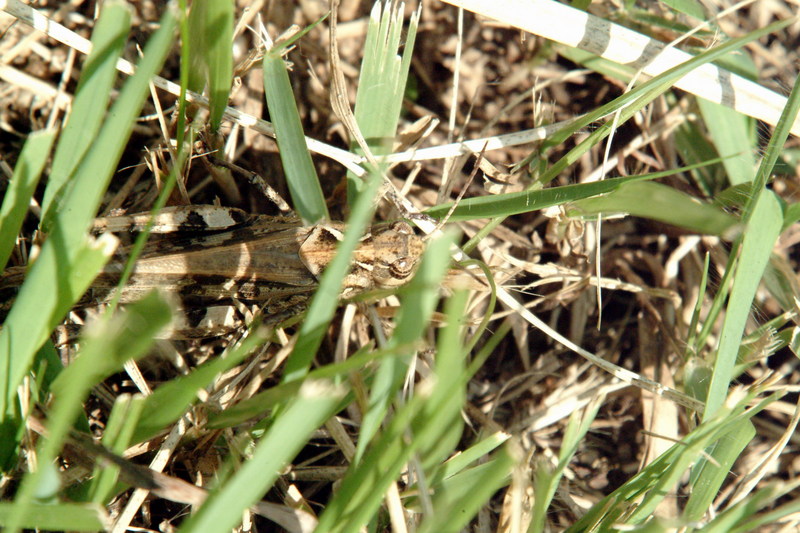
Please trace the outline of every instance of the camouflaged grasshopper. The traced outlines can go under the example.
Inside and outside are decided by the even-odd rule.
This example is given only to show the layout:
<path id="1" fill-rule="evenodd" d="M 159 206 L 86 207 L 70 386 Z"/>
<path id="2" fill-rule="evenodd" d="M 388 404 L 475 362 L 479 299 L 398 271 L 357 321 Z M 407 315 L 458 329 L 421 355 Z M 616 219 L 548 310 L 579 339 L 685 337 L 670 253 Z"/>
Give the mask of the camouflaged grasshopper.
<path id="1" fill-rule="evenodd" d="M 221 334 L 238 327 L 234 303 L 259 305 L 264 323 L 274 324 L 300 313 L 306 308 L 318 285 L 318 278 L 333 258 L 345 228 L 343 223 L 328 223 L 305 227 L 297 218 L 250 215 L 239 209 L 210 206 L 168 207 L 156 215 L 151 232 L 155 234 L 168 234 L 150 240 L 137 261 L 129 283 L 121 289 L 120 303 L 132 302 L 154 288 L 179 297 L 184 316 L 179 318 L 170 336 L 174 338 L 207 337 Z M 370 290 L 397 287 L 409 281 L 417 266 L 424 248 L 423 239 L 416 235 L 408 223 L 400 221 L 373 226 L 362 239 L 353 256 L 351 271 L 344 280 L 341 298 L 349 298 Z M 84 306 L 107 303 L 114 296 L 130 247 L 122 247 L 102 272 L 79 304 Z M 98 231 L 127 232 L 142 231 L 150 218 L 149 214 L 98 219 L 95 226 Z M 24 275 L 24 267 L 11 267 L 0 280 L 0 295 L 19 285 Z"/>

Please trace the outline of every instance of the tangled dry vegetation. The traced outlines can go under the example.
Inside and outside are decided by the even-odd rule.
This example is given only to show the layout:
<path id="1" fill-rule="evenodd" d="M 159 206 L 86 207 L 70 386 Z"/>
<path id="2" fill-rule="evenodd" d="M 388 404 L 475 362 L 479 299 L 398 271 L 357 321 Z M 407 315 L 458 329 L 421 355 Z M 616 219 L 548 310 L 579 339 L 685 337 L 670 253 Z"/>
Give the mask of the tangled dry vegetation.
<path id="1" fill-rule="evenodd" d="M 492 267 L 498 284 L 515 293 L 530 311 L 577 344 L 608 361 L 671 388 L 683 388 L 686 341 L 699 297 L 701 313 L 707 312 L 728 258 L 729 243 L 644 218 L 624 217 L 604 221 L 599 243 L 594 222 L 566 216 L 563 206 L 510 216 L 481 239 L 472 255 Z M 497 306 L 487 334 L 507 327 L 509 331 L 468 384 L 463 444 L 482 432 L 506 431 L 518 443 L 519 465 L 508 490 L 500 490 L 472 523 L 475 531 L 506 530 L 517 510 L 515 498 L 530 499 L 530 471 L 557 462 L 568 416 L 602 398 L 597 416 L 570 463 L 546 520 L 553 529 L 564 529 L 679 440 L 697 421 L 682 407 L 607 373 L 532 327 L 511 310 Z M 465 13 L 461 33 L 456 8 L 437 1 L 422 2 L 420 23 L 395 151 L 510 133 L 573 118 L 602 105 L 626 91 L 625 83 L 571 62 L 549 41 Z M 63 119 L 83 56 L 4 14 L 0 44 L 0 138 L 4 170 L 13 167 L 26 135 Z M 530 144 L 462 156 L 398 164 L 391 171 L 395 185 L 420 211 L 448 200 L 520 191 L 530 186 L 538 169 L 559 158 L 590 134 L 588 129 L 540 154 L 528 172 L 509 173 L 509 167 L 539 150 Z M 611 150 L 613 175 L 624 176 L 679 168 L 685 164 L 673 133 L 684 126 L 704 130 L 694 96 L 676 90 L 661 97 L 616 132 Z M 161 174 L 168 170 L 165 135 L 172 135 L 175 97 L 157 90 L 158 106 L 147 102 L 104 202 L 103 214 L 148 211 L 157 193 Z M 327 21 L 304 36 L 288 55 L 291 79 L 306 136 L 347 150 L 350 136 L 331 109 Z M 114 396 L 154 388 L 219 353 L 227 340 L 160 343 L 139 366 L 141 384 L 119 373 L 95 388 L 85 407 L 95 436 L 102 435 Z M 317 434 L 265 498 L 273 502 L 302 501 L 318 515 L 348 463 L 328 425 Z M 190 424 L 161 467 L 169 475 L 203 487 L 214 479 L 236 441 L 234 432 L 205 429 L 203 405 L 191 411 Z M 276 207 L 241 176 L 214 181 L 202 152 L 213 142 L 203 138 L 169 203 L 173 205 L 220 203 L 256 213 L 276 214 Z M 295 2 L 239 1 L 234 61 L 240 64 L 254 47 L 253 34 L 246 27 L 260 14 L 272 36 L 295 24 L 305 27 L 327 13 L 327 3 L 299 0 Z M 279 381 L 284 335 L 275 343 L 219 379 L 204 399 L 218 406 L 232 405 Z M 257 174 L 288 198 L 275 139 L 227 122 L 222 129 L 228 161 Z M 785 95 L 797 76 L 798 24 L 746 47 L 761 83 Z M 752 419 L 757 433 L 730 473 L 718 501 L 723 502 L 781 438 L 793 414 L 794 392 Z M 340 360 L 376 339 L 365 305 L 341 309 L 315 359 L 321 365 Z M 800 382 L 796 355 L 786 346 L 775 352 L 774 331 L 753 338 L 752 365 L 737 381 L 746 385 L 771 374 L 777 388 Z M 350 84 L 357 79 L 369 10 L 361 1 L 341 0 L 338 29 L 341 69 Z M 757 1 L 717 23 L 730 37 L 747 33 L 795 10 L 791 3 Z M 130 526 L 167 530 L 181 521 L 187 507 L 163 497 L 150 497 L 129 519 Z M 40 1 L 36 8 L 80 35 L 90 37 L 96 3 Z M 228 105 L 250 115 L 267 118 L 260 69 L 240 73 Z M 317 155 L 313 159 L 332 212 L 346 218 L 342 165 Z M 161 2 L 134 1 L 134 30 L 124 55 L 132 61 L 163 12 Z M 791 137 L 771 188 L 790 204 L 798 195 L 796 139 Z M 596 178 L 606 144 L 599 143 L 550 185 L 566 185 Z M 795 434 L 761 482 L 795 479 L 800 468 Z M 798 225 L 783 232 L 773 255 L 796 284 Z M 591 8 L 667 42 L 677 36 L 621 10 L 613 2 Z M 762 289 L 758 294 L 747 331 L 785 312 L 784 304 Z M 661 182 L 705 200 L 723 188 L 724 177 L 718 168 L 707 173 L 718 181 L 717 191 L 699 190 L 697 182 L 682 171 Z M 147 465 L 164 443 L 161 436 L 124 451 L 125 458 Z M 478 325 L 487 309 L 487 292 L 474 292 L 466 320 Z M 659 516 L 678 516 L 686 495 L 678 491 L 659 506 Z M 352 407 L 341 414 L 340 429 L 356 436 L 360 414 Z M 467 241 L 485 225 L 485 219 L 457 223 Z M 179 81 L 177 54 L 168 59 L 161 76 Z M 393 298 L 377 306 L 385 329 L 391 326 Z M 699 294 L 706 253 L 710 258 L 709 293 Z M 109 505 L 113 515 L 128 505 L 131 492 L 123 492 Z M 431 349 L 418 353 L 420 376 L 433 364 Z M 66 449 L 61 471 L 68 476 L 79 466 Z M 706 31 L 692 44 L 702 47 L 715 43 L 715 33 Z M 377 208 L 380 219 L 398 216 L 386 201 Z M 672 14 L 646 2 L 652 17 L 675 18 Z M 35 204 L 26 224 L 27 237 L 37 225 Z M 20 245 L 12 261 L 23 263 L 27 245 Z M 708 351 L 717 341 L 721 318 L 711 332 Z M 762 148 L 768 129 L 762 128 L 753 150 Z M 0 490 L 11 497 L 15 484 L 6 480 Z M 417 2 L 406 3 L 407 15 L 417 9 Z M 438 331 L 434 324 L 429 333 L 430 347 Z"/>

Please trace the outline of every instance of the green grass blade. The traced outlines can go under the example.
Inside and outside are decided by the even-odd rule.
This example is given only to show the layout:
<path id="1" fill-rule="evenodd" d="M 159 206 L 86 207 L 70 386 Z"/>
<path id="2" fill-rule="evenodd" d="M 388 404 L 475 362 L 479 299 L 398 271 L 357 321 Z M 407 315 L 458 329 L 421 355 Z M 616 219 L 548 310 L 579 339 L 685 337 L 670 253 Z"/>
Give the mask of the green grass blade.
<path id="1" fill-rule="evenodd" d="M 232 0 L 193 0 L 189 17 L 189 46 L 190 54 L 189 85 L 190 89 L 200 93 L 207 84 L 209 99 L 209 121 L 212 131 L 216 132 L 219 128 L 227 104 L 233 77 L 233 34 L 234 6 Z"/>
<path id="2" fill-rule="evenodd" d="M 442 463 L 435 473 L 430 476 L 431 485 L 434 490 L 437 484 L 452 477 L 465 470 L 479 460 L 497 449 L 511 437 L 508 433 L 502 432 L 498 432 L 490 435 L 450 458 L 446 462 Z"/>
<path id="3" fill-rule="evenodd" d="M 12 521 L 12 517 L 22 528 L 51 531 L 82 531 L 93 532 L 110 530 L 111 521 L 104 507 L 93 504 L 60 503 L 56 504 L 32 504 L 25 510 L 25 514 L 20 517 L 21 510 L 13 503 L 1 502 L 0 507 L 0 526 L 4 526 Z"/>
<path id="4" fill-rule="evenodd" d="M 317 532 L 345 532 L 357 530 L 372 519 L 389 485 L 397 479 L 403 467 L 416 452 L 423 459 L 443 453 L 442 441 L 452 442 L 452 430 L 461 409 L 465 386 L 464 355 L 460 321 L 466 302 L 465 292 L 457 292 L 447 303 L 447 324 L 442 330 L 437 347 L 439 357 L 445 357 L 441 364 L 438 359 L 435 371 L 428 384 L 399 409 L 369 448 L 360 462 L 354 463 L 320 518 Z"/>
<path id="5" fill-rule="evenodd" d="M 395 8 L 394 4 L 375 2 L 370 15 L 354 110 L 356 122 L 373 155 L 378 156 L 391 153 L 399 119 L 420 14 L 416 11 L 410 18 L 407 29 L 405 46 L 402 57 L 397 55 L 403 30 L 403 10 Z M 363 184 L 351 171 L 348 175 L 349 196 L 363 188 Z M 360 155 L 365 155 L 357 143 L 352 142 L 352 151 Z"/>
<path id="6" fill-rule="evenodd" d="M 450 262 L 450 247 L 454 242 L 453 236 L 429 242 L 418 271 L 404 293 L 396 330 L 389 343 L 388 348 L 393 349 L 416 342 L 420 339 L 428 325 L 439 298 L 438 292 L 434 288 L 439 286 L 446 272 Z M 357 449 L 356 460 L 361 457 L 385 418 L 387 412 L 407 373 L 409 360 L 412 352 L 406 351 L 399 357 L 386 358 L 381 363 L 371 390 L 369 401 L 361 426 Z"/>
<path id="7" fill-rule="evenodd" d="M 704 118 L 703 122 L 709 130 L 718 154 L 725 157 L 722 163 L 730 185 L 736 185 L 753 181 L 756 166 L 752 151 L 756 143 L 754 137 L 754 120 L 729 108 L 698 97 L 698 105 Z"/>
<path id="8" fill-rule="evenodd" d="M 60 374 L 52 386 L 55 400 L 48 414 L 48 438 L 40 441 L 37 456 L 42 467 L 28 474 L 24 479 L 15 499 L 20 516 L 24 516 L 34 496 L 81 410 L 85 399 L 91 389 L 111 374 L 121 369 L 125 361 L 138 358 L 145 354 L 155 336 L 171 319 L 171 308 L 155 293 L 151 293 L 139 301 L 127 307 L 125 311 L 106 320 L 100 320 L 85 331 L 85 340 L 79 357 Z M 14 531 L 21 524 L 12 520 L 8 526 L 8 531 Z"/>
<path id="9" fill-rule="evenodd" d="M 755 531 L 761 531 L 775 526 L 791 515 L 800 512 L 800 501 L 796 498 L 787 498 L 787 503 L 774 507 L 780 502 L 780 498 L 785 497 L 790 493 L 797 490 L 800 481 L 795 479 L 783 484 L 771 484 L 758 491 L 750 498 L 745 499 L 723 513 L 713 520 L 704 528 L 704 532 L 713 533 L 745 533 Z M 756 510 L 768 510 L 756 515 Z"/>
<path id="10" fill-rule="evenodd" d="M 675 170 L 637 176 L 614 178 L 593 182 L 517 192 L 486 196 L 482 196 L 462 199 L 449 218 L 452 222 L 513 215 L 530 212 L 611 192 L 628 182 L 656 179 L 672 175 Z M 426 214 L 435 218 L 441 218 L 447 215 L 450 211 L 452 204 L 448 203 L 435 206 L 426 210 Z"/>
<path id="11" fill-rule="evenodd" d="M 189 518 L 178 530 L 182 533 L 196 532 L 209 533 L 229 531 L 241 522 L 243 510 L 259 500 L 274 483 L 283 469 L 297 454 L 306 443 L 313 432 L 335 413 L 344 395 L 343 389 L 334 387 L 329 381 L 305 382 L 297 396 L 275 420 L 264 437 L 258 442 L 252 456 L 220 490 L 214 492 L 196 514 Z"/>
<path id="12" fill-rule="evenodd" d="M 55 131 L 42 131 L 31 134 L 28 138 L 20 155 L 14 170 L 14 174 L 5 193 L 0 211 L 0 269 L 5 267 L 15 245 L 18 233 L 23 223 L 32 196 L 48 158 L 52 144 L 55 138 Z"/>
<path id="13" fill-rule="evenodd" d="M 777 197 L 770 191 L 765 191 L 760 197 L 743 237 L 741 251 L 735 273 L 724 321 L 707 400 L 704 418 L 706 418 L 723 404 L 727 395 L 728 387 L 733 376 L 733 370 L 747 319 L 750 315 L 751 305 L 783 222 L 781 207 Z"/>
<path id="14" fill-rule="evenodd" d="M 338 245 L 336 255 L 323 273 L 319 287 L 316 291 L 300 330 L 295 348 L 286 363 L 282 382 L 286 383 L 303 377 L 308 373 L 312 361 L 321 343 L 327 327 L 337 308 L 343 281 L 350 268 L 350 259 L 361 239 L 374 212 L 373 200 L 382 184 L 382 176 L 377 173 L 369 174 L 368 187 L 359 196 L 352 208 L 348 226 L 343 239 Z"/>
<path id="15" fill-rule="evenodd" d="M 310 224 L 329 218 L 327 207 L 311 157 L 307 148 L 297 107 L 284 60 L 278 55 L 267 53 L 262 61 L 265 93 L 271 120 L 274 126 L 287 183 L 293 202 L 295 211 L 305 222 Z"/>
<path id="16" fill-rule="evenodd" d="M 71 271 L 64 272 L 55 257 L 42 254 L 32 269 L 0 331 L 0 359 L 6 363 L 0 367 L 0 376 L 4 386 L 2 398 L 2 413 L 14 405 L 16 388 L 29 368 L 38 349 L 71 306 L 89 286 L 93 278 L 82 273 L 99 271 L 111 256 L 117 242 L 114 238 L 101 240 L 82 246 L 71 264 Z M 51 278 L 46 285 L 35 283 L 37 269 L 41 272 L 51 273 Z"/>
<path id="17" fill-rule="evenodd" d="M 103 447 L 121 457 L 125 451 L 131 445 L 133 433 L 146 406 L 146 397 L 139 395 L 123 394 L 116 399 L 104 431 L 102 439 Z M 108 504 L 112 496 L 112 492 L 117 482 L 119 471 L 119 465 L 109 464 L 96 464 L 88 492 L 88 500 L 98 504 Z"/>
<path id="18" fill-rule="evenodd" d="M 130 27 L 131 9 L 126 2 L 115 0 L 104 3 L 102 13 L 92 33 L 92 50 L 87 59 L 79 80 L 69 117 L 57 145 L 42 204 L 43 219 L 42 226 L 45 231 L 50 231 L 55 211 L 55 204 L 67 185 L 71 176 L 87 153 L 95 140 L 106 116 L 107 109 L 117 75 L 116 67 L 117 61 L 124 49 Z"/>
<path id="19" fill-rule="evenodd" d="M 375 361 L 385 358 L 398 356 L 398 353 L 405 353 L 405 347 L 395 347 L 391 349 L 373 349 L 367 345 L 342 362 L 326 365 L 311 371 L 304 378 L 285 383 L 279 384 L 238 403 L 222 412 L 209 414 L 208 427 L 217 429 L 235 426 L 255 417 L 262 417 L 276 406 L 286 403 L 291 397 L 295 395 L 304 381 L 311 379 L 331 379 L 346 386 L 346 382 L 343 378 L 356 371 L 364 373 L 365 378 L 369 378 L 371 374 L 370 368 Z"/>
<path id="20" fill-rule="evenodd" d="M 683 511 L 683 517 L 690 521 L 696 521 L 701 520 L 719 494 L 719 489 L 728 477 L 735 462 L 756 435 L 756 431 L 751 421 L 745 420 L 731 426 L 730 432 L 712 445 L 706 452 L 715 459 L 713 463 L 705 458 L 701 459 L 692 471 L 691 488 L 689 499 Z"/>
<path id="21" fill-rule="evenodd" d="M 650 182 L 628 182 L 609 194 L 596 198 L 591 198 L 575 202 L 568 211 L 568 216 L 585 215 L 623 213 L 659 221 L 699 233 L 713 235 L 729 235 L 731 229 L 738 224 L 738 219 L 716 207 L 699 203 L 691 196 L 666 185 Z"/>
<path id="22" fill-rule="evenodd" d="M 374 155 L 382 155 L 391 151 L 399 118 L 418 21 L 418 14 L 414 13 L 409 21 L 404 52 L 402 57 L 397 55 L 403 28 L 403 10 L 392 11 L 390 5 L 375 2 L 371 13 L 359 82 L 354 113 L 360 129 Z"/>
<path id="23" fill-rule="evenodd" d="M 143 415 L 140 420 L 132 437 L 132 442 L 141 442 L 152 437 L 177 420 L 186 412 L 187 408 L 197 402 L 197 392 L 210 384 L 217 376 L 238 364 L 258 346 L 263 342 L 263 338 L 254 333 L 240 344 L 227 350 L 221 357 L 214 358 L 186 375 L 178 377 L 163 385 L 146 398 L 146 404 Z"/>
<path id="24" fill-rule="evenodd" d="M 674 488 L 686 474 L 687 470 L 704 454 L 706 448 L 723 439 L 733 437 L 731 430 L 741 423 L 746 422 L 777 397 L 772 397 L 759 403 L 755 408 L 745 409 L 756 393 L 752 392 L 731 408 L 724 408 L 718 412 L 716 416 L 698 426 L 677 443 L 608 496 L 596 504 L 579 520 L 566 531 L 573 533 L 591 528 L 607 528 L 612 529 L 622 523 L 630 525 L 638 525 L 652 518 L 654 510 L 664 498 L 674 493 Z M 634 509 L 629 503 L 634 501 L 639 503 Z"/>
<path id="25" fill-rule="evenodd" d="M 771 138 L 753 184 L 752 195 L 744 209 L 742 220 L 748 229 L 742 240 L 742 248 L 731 291 L 731 295 L 721 335 L 705 413 L 705 417 L 711 416 L 715 410 L 721 406 L 726 397 L 746 319 L 773 246 L 783 226 L 782 204 L 773 192 L 766 189 L 766 185 L 800 107 L 800 79 L 797 79 L 782 115 Z"/>
<path id="26" fill-rule="evenodd" d="M 0 411 L 5 417 L 16 393 L 16 389 L 30 365 L 37 350 L 67 311 L 83 293 L 110 254 L 108 238 L 101 241 L 101 251 L 93 252 L 87 247 L 85 234 L 91 223 L 133 127 L 134 122 L 149 90 L 149 81 L 160 68 L 172 41 L 175 19 L 169 10 L 162 20 L 161 26 L 149 41 L 135 76 L 127 81 L 101 130 L 100 134 L 66 187 L 63 199 L 54 218 L 53 233 L 44 243 L 39 257 L 32 267 L 0 334 L 0 360 L 7 362 L 0 370 L 0 380 L 4 386 L 0 393 Z"/>
<path id="27" fill-rule="evenodd" d="M 433 512 L 427 515 L 417 531 L 421 533 L 456 532 L 464 530 L 482 507 L 486 505 L 495 492 L 507 484 L 517 460 L 504 448 L 490 460 L 463 472 L 446 481 L 443 485 L 437 488 L 432 499 Z"/>

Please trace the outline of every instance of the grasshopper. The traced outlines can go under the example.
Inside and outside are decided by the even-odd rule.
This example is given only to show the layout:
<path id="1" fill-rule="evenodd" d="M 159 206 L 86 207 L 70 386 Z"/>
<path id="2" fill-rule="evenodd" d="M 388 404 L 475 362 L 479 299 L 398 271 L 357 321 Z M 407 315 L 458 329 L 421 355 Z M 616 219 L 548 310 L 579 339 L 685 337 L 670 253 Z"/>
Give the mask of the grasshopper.
<path id="1" fill-rule="evenodd" d="M 153 233 L 168 233 L 169 237 L 149 241 L 136 263 L 128 284 L 119 290 L 118 283 L 131 247 L 122 247 L 96 279 L 79 305 L 86 306 L 110 301 L 118 290 L 121 303 L 131 302 L 155 288 L 179 298 L 184 316 L 175 328 L 173 338 L 206 337 L 220 334 L 233 328 L 236 312 L 231 304 L 235 302 L 259 305 L 265 323 L 276 324 L 305 310 L 318 285 L 319 277 L 334 256 L 345 229 L 344 224 L 336 222 L 305 226 L 295 217 L 250 215 L 239 209 L 210 206 L 167 207 L 153 220 Z M 405 221 L 374 225 L 363 237 L 353 256 L 351 270 L 344 280 L 341 297 L 346 299 L 371 290 L 398 287 L 410 281 L 424 250 L 424 242 Z M 95 226 L 100 231 L 131 232 L 141 231 L 152 217 L 148 214 L 98 219 Z M 24 267 L 11 267 L 0 280 L 0 299 L 9 300 L 8 293 L 20 284 L 24 275 Z"/>

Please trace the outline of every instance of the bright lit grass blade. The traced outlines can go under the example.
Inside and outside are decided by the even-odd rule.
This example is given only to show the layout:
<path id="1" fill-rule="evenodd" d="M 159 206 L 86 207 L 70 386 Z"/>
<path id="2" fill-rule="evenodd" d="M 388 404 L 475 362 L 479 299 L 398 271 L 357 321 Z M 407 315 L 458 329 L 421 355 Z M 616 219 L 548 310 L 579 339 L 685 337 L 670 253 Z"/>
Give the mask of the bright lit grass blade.
<path id="1" fill-rule="evenodd" d="M 233 37 L 233 2 L 229 0 L 193 0 L 189 17 L 189 45 L 190 55 L 189 86 L 191 90 L 202 92 L 204 86 L 208 85 L 209 105 L 209 121 L 212 131 L 218 130 L 227 104 L 233 77 L 232 41 Z"/>
<path id="2" fill-rule="evenodd" d="M 765 191 L 774 196 L 771 191 L 766 190 L 766 185 L 785 141 L 791 129 L 791 125 L 800 107 L 800 89 L 797 80 L 780 119 L 765 151 L 765 155 L 760 165 L 743 210 L 742 221 L 748 228 L 759 223 L 753 217 L 754 206 L 758 205 L 761 194 Z M 704 345 L 728 297 L 728 289 L 731 285 L 731 279 L 735 272 L 736 260 L 729 262 L 723 278 L 719 284 L 720 288 L 713 301 L 696 343 L 698 347 Z M 722 383 L 715 371 L 717 382 L 714 401 L 717 405 L 724 397 L 728 382 Z M 739 248 L 742 242 L 738 240 L 733 245 L 730 256 L 735 259 L 739 259 Z M 728 377 L 732 376 L 733 362 L 725 360 L 724 364 L 728 369 Z M 780 231 L 787 227 L 784 214 Z M 771 213 L 765 213 L 768 218 Z M 716 362 L 721 361 L 718 356 Z"/>
<path id="3" fill-rule="evenodd" d="M 229 531 L 241 522 L 242 514 L 245 509 L 259 500 L 277 479 L 280 473 L 306 444 L 311 434 L 336 412 L 344 395 L 343 389 L 335 387 L 328 381 L 319 380 L 304 383 L 297 396 L 273 422 L 266 434 L 257 444 L 252 456 L 221 489 L 213 493 L 199 511 L 186 521 L 179 530 L 181 533 L 196 532 L 209 533 Z"/>
<path id="4" fill-rule="evenodd" d="M 495 450 L 508 440 L 512 436 L 503 432 L 498 432 L 490 435 L 455 455 L 439 466 L 434 474 L 429 477 L 431 485 L 435 490 L 436 485 L 452 477 L 465 470 L 471 465 L 477 461 Z"/>
<path id="5" fill-rule="evenodd" d="M 0 504 L 0 525 L 8 524 L 13 517 L 22 527 L 33 530 L 58 531 L 84 531 L 93 532 L 110 530 L 111 521 L 104 507 L 93 504 L 60 503 L 56 504 L 32 504 L 26 508 L 25 516 L 20 516 L 21 511 L 16 504 L 4 502 Z"/>
<path id="6" fill-rule="evenodd" d="M 92 49 L 82 70 L 67 123 L 59 138 L 42 203 L 43 222 L 42 226 L 45 231 L 50 231 L 56 204 L 63 193 L 72 175 L 96 139 L 105 118 L 114 83 L 117 77 L 116 64 L 124 48 L 130 26 L 131 9 L 126 2 L 115 0 L 105 3 L 100 17 L 92 33 Z"/>
<path id="7" fill-rule="evenodd" d="M 16 388 L 32 362 L 38 348 L 72 305 L 88 288 L 93 278 L 82 273 L 99 271 L 108 260 L 116 247 L 117 239 L 110 236 L 80 246 L 69 271 L 64 271 L 52 255 L 41 254 L 26 281 L 22 287 L 0 331 L 0 359 L 8 363 L 0 367 L 2 382 L 6 387 L 0 400 L 4 403 L 2 413 L 6 414 L 6 409 L 15 405 Z M 36 279 L 36 269 L 50 273 L 52 281 L 45 286 L 30 281 Z"/>
<path id="8" fill-rule="evenodd" d="M 171 319 L 171 310 L 164 300 L 155 293 L 151 293 L 142 299 L 130 305 L 121 314 L 97 322 L 85 330 L 85 339 L 79 356 L 58 377 L 51 387 L 56 399 L 49 412 L 48 423 L 48 438 L 40 440 L 37 456 L 41 465 L 51 465 L 81 410 L 85 399 L 91 389 L 114 372 L 119 371 L 127 360 L 135 359 L 145 354 L 152 343 L 155 336 Z M 23 516 L 47 470 L 43 467 L 27 475 L 23 481 L 15 500 L 21 516 Z M 20 524 L 12 521 L 7 528 L 14 532 Z"/>
<path id="9" fill-rule="evenodd" d="M 734 277 L 721 334 L 708 395 L 704 419 L 721 406 L 727 396 L 729 383 L 733 377 L 733 371 L 747 319 L 750 315 L 752 303 L 783 222 L 781 207 L 777 196 L 770 190 L 761 194 L 755 210 L 747 223 L 747 229 L 743 235 L 740 253 L 735 269 Z M 734 261 L 729 261 L 729 265 L 733 265 Z"/>
<path id="10" fill-rule="evenodd" d="M 438 292 L 432 289 L 438 287 L 446 272 L 450 262 L 450 248 L 455 239 L 451 236 L 430 242 L 426 250 L 419 268 L 404 294 L 395 332 L 388 344 L 389 349 L 411 344 L 420 339 L 428 325 L 439 298 Z M 409 359 L 413 352 L 406 351 L 399 357 L 386 358 L 382 361 L 371 390 L 369 401 L 361 426 L 356 457 L 361 457 L 385 418 L 387 412 L 408 371 Z"/>
<path id="11" fill-rule="evenodd" d="M 18 233 L 23 223 L 29 204 L 46 162 L 56 133 L 52 131 L 42 131 L 31 134 L 26 141 L 15 167 L 13 176 L 5 193 L 0 211 L 0 269 L 5 267 L 15 244 Z"/>
<path id="12" fill-rule="evenodd" d="M 32 362 L 35 353 L 64 315 L 91 283 L 104 261 L 110 254 L 108 238 L 102 240 L 105 250 L 87 255 L 86 234 L 132 130 L 133 125 L 149 89 L 149 81 L 160 68 L 171 44 L 175 21 L 170 9 L 162 20 L 161 26 L 149 41 L 135 76 L 127 81 L 93 145 L 66 187 L 64 197 L 54 218 L 53 232 L 45 242 L 39 257 L 32 267 L 0 334 L 0 360 L 9 362 L 0 369 L 0 380 L 3 384 L 0 411 L 5 415 L 7 406 L 12 404 L 18 385 Z"/>
<path id="13" fill-rule="evenodd" d="M 375 2 L 370 17 L 358 85 L 354 113 L 358 127 L 373 155 L 378 156 L 390 153 L 392 149 L 400 114 L 420 14 L 416 11 L 410 18 L 407 29 L 405 46 L 402 57 L 397 56 L 403 31 L 403 10 L 388 2 Z M 363 188 L 363 184 L 350 172 L 348 176 L 349 197 Z M 364 155 L 357 143 L 353 141 L 352 152 Z"/>
<path id="14" fill-rule="evenodd" d="M 465 366 L 468 356 L 464 349 L 464 336 L 466 329 L 463 319 L 468 299 L 468 291 L 457 291 L 445 301 L 446 326 L 439 331 L 434 369 L 436 374 L 436 384 L 412 427 L 412 432 L 416 437 L 418 449 L 417 454 L 424 470 L 428 472 L 446 458 L 457 445 L 463 431 L 463 421 L 460 414 L 466 400 L 467 379 L 465 379 Z M 438 427 L 433 426 L 435 420 Z"/>
<path id="15" fill-rule="evenodd" d="M 268 105 L 271 120 L 274 126 L 281 159 L 295 210 L 304 221 L 310 224 L 329 218 L 327 207 L 312 160 L 307 148 L 301 122 L 284 60 L 278 55 L 267 53 L 262 63 L 266 101 Z"/>
<path id="16" fill-rule="evenodd" d="M 662 222 L 703 234 L 732 236 L 727 234 L 739 222 L 736 218 L 713 206 L 699 203 L 690 196 L 669 186 L 651 182 L 629 182 L 604 196 L 577 201 L 568 212 L 569 216 L 601 214 L 623 213 Z"/>
<path id="17" fill-rule="evenodd" d="M 92 147 L 81 162 L 65 191 L 63 200 L 56 215 L 55 223 L 63 227 L 69 227 L 69 232 L 65 245 L 80 238 L 90 226 L 127 143 L 145 99 L 149 95 L 150 79 L 159 71 L 172 44 L 176 22 L 174 15 L 170 8 L 161 21 L 160 27 L 149 40 L 137 68 L 135 75 L 127 80 L 116 101 L 112 106 Z"/>

